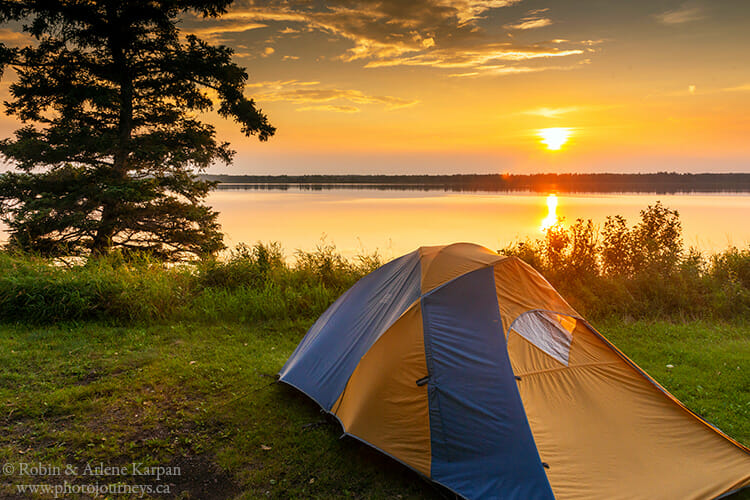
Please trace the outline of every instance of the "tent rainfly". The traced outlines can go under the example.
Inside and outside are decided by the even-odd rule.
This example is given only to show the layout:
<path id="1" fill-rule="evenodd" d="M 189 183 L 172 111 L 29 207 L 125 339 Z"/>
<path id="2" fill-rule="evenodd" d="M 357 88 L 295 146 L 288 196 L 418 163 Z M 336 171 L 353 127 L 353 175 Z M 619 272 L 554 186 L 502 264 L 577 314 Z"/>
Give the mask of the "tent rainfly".
<path id="1" fill-rule="evenodd" d="M 750 485 L 750 451 L 690 411 L 578 315 L 539 273 L 517 258 L 503 256 L 478 245 L 460 243 L 446 246 L 423 247 L 386 264 L 360 280 L 335 302 L 313 325 L 280 372 L 280 380 L 302 391 L 339 420 L 346 434 L 364 442 L 467 499 L 718 499 Z"/>

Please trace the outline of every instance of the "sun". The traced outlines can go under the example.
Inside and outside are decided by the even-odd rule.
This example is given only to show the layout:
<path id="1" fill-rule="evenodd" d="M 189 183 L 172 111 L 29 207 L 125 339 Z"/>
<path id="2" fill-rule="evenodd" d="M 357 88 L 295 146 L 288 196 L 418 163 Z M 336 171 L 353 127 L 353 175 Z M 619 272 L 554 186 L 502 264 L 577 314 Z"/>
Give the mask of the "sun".
<path id="1" fill-rule="evenodd" d="M 546 145 L 547 149 L 556 151 L 561 149 L 563 145 L 567 143 L 572 133 L 572 128 L 567 128 L 556 127 L 552 128 L 538 129 L 537 135 L 542 138 L 541 142 Z"/>

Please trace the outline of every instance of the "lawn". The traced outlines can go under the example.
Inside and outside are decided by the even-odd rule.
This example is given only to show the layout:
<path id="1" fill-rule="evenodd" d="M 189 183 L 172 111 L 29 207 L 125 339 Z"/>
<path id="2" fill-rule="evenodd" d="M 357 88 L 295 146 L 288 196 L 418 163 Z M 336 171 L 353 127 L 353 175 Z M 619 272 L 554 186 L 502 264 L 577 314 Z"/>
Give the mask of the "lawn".
<path id="1" fill-rule="evenodd" d="M 4 476 L 3 493 L 15 495 L 19 484 L 77 485 L 142 484 L 169 489 L 170 497 L 193 498 L 442 498 L 441 492 L 409 470 L 352 439 L 340 439 L 341 428 L 321 413 L 314 403 L 291 388 L 275 383 L 273 378 L 312 322 L 287 320 L 240 324 L 231 321 L 224 324 L 183 323 L 120 327 L 88 322 L 53 326 L 0 325 L 0 462 L 16 467 Z M 613 342 L 692 409 L 742 443 L 750 445 L 750 324 L 706 322 L 624 322 L 612 320 L 595 324 Z M 19 472 L 21 463 L 60 467 L 61 475 L 45 475 Z M 126 467 L 118 472 L 95 470 L 99 467 Z M 132 476 L 134 466 L 139 471 L 157 474 Z M 67 465 L 77 469 L 65 476 Z M 165 498 L 162 494 L 144 497 Z"/>

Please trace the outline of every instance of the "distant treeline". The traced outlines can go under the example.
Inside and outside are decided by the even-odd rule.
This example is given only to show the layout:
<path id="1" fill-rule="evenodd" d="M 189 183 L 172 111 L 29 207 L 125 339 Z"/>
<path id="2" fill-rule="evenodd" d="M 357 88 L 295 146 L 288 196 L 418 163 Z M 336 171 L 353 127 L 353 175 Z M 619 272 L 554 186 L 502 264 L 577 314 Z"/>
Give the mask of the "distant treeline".
<path id="1" fill-rule="evenodd" d="M 203 179 L 221 182 L 220 189 L 306 189 L 315 190 L 347 188 L 352 189 L 476 191 L 586 192 L 644 192 L 667 193 L 712 192 L 750 192 L 750 173 L 710 173 L 698 174 L 661 172 L 649 174 L 532 174 L 526 175 L 480 174 L 429 175 L 202 175 Z"/>

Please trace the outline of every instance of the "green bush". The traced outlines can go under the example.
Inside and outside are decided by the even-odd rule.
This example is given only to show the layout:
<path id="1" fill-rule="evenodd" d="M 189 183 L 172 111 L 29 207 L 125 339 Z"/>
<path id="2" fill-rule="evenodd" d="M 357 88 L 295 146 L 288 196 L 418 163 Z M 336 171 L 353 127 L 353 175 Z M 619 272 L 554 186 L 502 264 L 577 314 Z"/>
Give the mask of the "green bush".
<path id="1" fill-rule="evenodd" d="M 600 233 L 591 222 L 579 219 L 569 227 L 560 223 L 546 230 L 544 238 L 514 244 L 498 252 L 521 258 L 540 271 L 582 315 L 594 318 L 614 315 L 635 318 L 750 318 L 750 249 L 731 248 L 707 258 L 695 248 L 684 249 L 679 214 L 658 202 L 640 212 L 640 221 L 630 228 L 622 216 L 608 216 Z"/>

